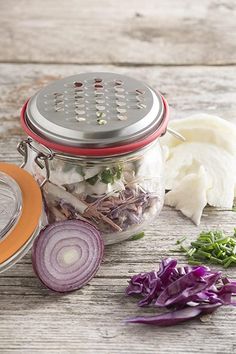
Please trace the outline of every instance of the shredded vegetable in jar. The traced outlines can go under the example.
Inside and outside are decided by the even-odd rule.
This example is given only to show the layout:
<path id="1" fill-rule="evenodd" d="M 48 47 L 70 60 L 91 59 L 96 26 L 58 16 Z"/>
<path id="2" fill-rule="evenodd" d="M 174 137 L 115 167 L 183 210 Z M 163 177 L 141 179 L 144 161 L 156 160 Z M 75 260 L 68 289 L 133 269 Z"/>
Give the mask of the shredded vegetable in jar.
<path id="1" fill-rule="evenodd" d="M 42 188 L 49 223 L 62 220 L 84 218 L 93 223 L 98 227 L 102 234 L 106 244 L 115 243 L 135 234 L 146 226 L 146 222 L 154 219 L 159 213 L 163 205 L 164 195 L 163 162 L 159 141 L 156 141 L 149 146 L 137 152 L 121 157 L 115 157 L 107 159 L 92 160 L 86 159 L 68 159 L 56 157 L 49 161 L 50 179 Z M 45 170 L 34 163 L 35 154 L 31 149 L 30 168 L 36 180 L 40 183 L 45 179 Z"/>

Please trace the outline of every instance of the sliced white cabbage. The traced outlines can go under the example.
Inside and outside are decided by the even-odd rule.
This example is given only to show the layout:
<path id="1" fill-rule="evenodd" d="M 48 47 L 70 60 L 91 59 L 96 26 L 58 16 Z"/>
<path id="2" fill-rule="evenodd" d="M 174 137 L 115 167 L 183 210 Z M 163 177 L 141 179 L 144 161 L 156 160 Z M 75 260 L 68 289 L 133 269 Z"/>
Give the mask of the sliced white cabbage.
<path id="1" fill-rule="evenodd" d="M 125 189 L 125 187 L 122 181 L 120 180 L 118 180 L 113 183 L 107 183 L 107 184 L 100 181 L 97 181 L 94 185 L 90 185 L 88 182 L 86 185 L 86 193 L 89 195 L 94 195 L 92 194 L 101 195 L 106 193 L 117 192 Z"/>
<path id="2" fill-rule="evenodd" d="M 50 169 L 50 178 L 52 182 L 60 186 L 67 184 L 69 185 L 71 184 L 78 183 L 95 176 L 96 175 L 101 172 L 102 168 L 100 166 L 84 167 L 83 168 L 83 174 L 84 175 L 80 174 L 81 167 L 75 165 L 73 166 L 68 170 L 65 169 L 66 165 L 58 165 L 56 170 Z M 34 167 L 37 172 L 43 176 L 45 176 L 46 172 L 45 169 L 41 169 L 35 164 L 34 163 Z"/>
<path id="3" fill-rule="evenodd" d="M 211 143 L 224 149 L 233 154 L 236 154 L 236 125 L 233 124 L 219 117 L 211 115 L 205 114 L 196 114 L 186 118 L 182 119 L 174 120 L 170 122 L 170 128 L 174 129 L 185 137 L 187 141 L 193 142 L 194 141 Z M 177 139 L 170 134 L 166 134 L 161 140 L 162 145 L 171 148 L 184 143 Z"/>
<path id="4" fill-rule="evenodd" d="M 172 190 L 166 194 L 165 199 L 165 204 L 174 207 L 182 212 L 186 216 L 192 219 L 196 225 L 199 225 L 200 223 L 202 212 L 207 203 L 207 192 L 210 186 L 210 183 L 207 177 L 206 171 L 202 165 L 196 173 L 191 173 L 185 176 L 177 186 Z"/>
<path id="5" fill-rule="evenodd" d="M 204 143 L 185 143 L 175 147 L 171 151 L 171 156 L 166 163 L 166 174 L 167 178 L 166 185 L 166 189 L 172 189 L 182 181 L 183 177 L 199 169 L 199 165 L 204 167 L 208 176 L 212 181 L 212 187 L 207 194 L 207 200 L 209 204 L 216 207 L 231 208 L 234 200 L 234 191 L 236 179 L 236 158 L 224 150 L 212 144 Z"/>
<path id="6" fill-rule="evenodd" d="M 50 180 L 54 183 L 59 186 L 61 186 L 65 184 L 71 184 L 83 181 L 84 179 L 82 175 L 81 175 L 73 168 L 70 170 L 65 172 L 64 173 L 63 168 L 58 169 L 50 171 Z M 45 169 L 43 169 L 42 171 L 41 169 L 41 174 L 45 175 Z"/>
<path id="7" fill-rule="evenodd" d="M 223 208 L 231 208 L 233 204 L 236 193 L 236 125 L 228 122 L 218 117 L 205 114 L 198 114 L 184 119 L 172 121 L 169 126 L 187 138 L 185 142 L 179 141 L 168 133 L 161 140 L 166 157 L 166 190 L 173 190 L 167 196 L 166 203 L 174 205 L 186 215 L 192 215 L 193 220 L 197 222 L 200 209 L 196 207 L 195 214 L 192 206 L 189 203 L 184 192 L 184 185 L 190 187 L 191 179 L 193 183 L 191 189 L 194 200 L 198 200 L 198 194 L 193 192 L 199 190 L 200 181 L 203 177 L 202 167 L 204 169 L 209 186 L 206 192 L 206 202 L 210 205 Z M 181 190 L 184 194 L 181 198 Z M 199 178 L 199 184 L 196 182 Z"/>

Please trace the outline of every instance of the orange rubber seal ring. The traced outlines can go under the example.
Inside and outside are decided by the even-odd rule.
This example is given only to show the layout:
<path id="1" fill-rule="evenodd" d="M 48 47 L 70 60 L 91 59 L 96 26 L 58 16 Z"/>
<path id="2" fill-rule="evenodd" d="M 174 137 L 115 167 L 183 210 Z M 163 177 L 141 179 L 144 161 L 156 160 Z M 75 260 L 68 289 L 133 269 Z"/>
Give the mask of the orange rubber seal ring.
<path id="1" fill-rule="evenodd" d="M 0 171 L 5 173 L 14 179 L 19 186 L 21 190 L 22 196 L 22 209 L 20 217 L 18 221 L 15 226 L 0 243 L 0 264 L 4 263 L 22 248 L 33 235 L 39 223 L 42 213 L 42 198 L 41 191 L 39 186 L 32 176 L 26 171 L 22 169 L 15 165 L 4 163 L 0 163 Z"/>

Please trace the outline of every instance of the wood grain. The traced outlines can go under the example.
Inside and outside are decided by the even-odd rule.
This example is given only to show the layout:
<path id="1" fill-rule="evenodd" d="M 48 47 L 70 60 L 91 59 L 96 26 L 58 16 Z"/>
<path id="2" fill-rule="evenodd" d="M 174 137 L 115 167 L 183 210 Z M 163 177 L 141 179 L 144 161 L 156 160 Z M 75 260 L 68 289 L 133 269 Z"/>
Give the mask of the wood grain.
<path id="1" fill-rule="evenodd" d="M 135 299 L 125 297 L 124 290 L 129 276 L 136 272 L 152 269 L 163 256 L 171 255 L 168 249 L 173 248 L 176 238 L 184 234 L 188 235 L 190 241 L 202 229 L 214 227 L 218 227 L 223 224 L 227 232 L 231 232 L 236 220 L 236 214 L 232 212 L 217 212 L 211 209 L 207 210 L 209 216 L 204 218 L 200 229 L 196 228 L 190 221 L 183 218 L 180 214 L 169 209 L 165 208 L 160 218 L 146 232 L 145 238 L 139 241 L 127 241 L 121 244 L 111 246 L 107 248 L 103 264 L 95 278 L 91 281 L 90 285 L 72 294 L 61 296 L 50 294 L 33 275 L 29 254 L 13 268 L 3 274 L 0 278 L 0 351 L 4 353 L 12 352 L 37 353 L 98 353 L 161 353 L 166 354 L 172 351 L 176 353 L 234 353 L 236 343 L 234 337 L 234 330 L 236 309 L 228 308 L 221 309 L 205 323 L 196 320 L 186 324 L 168 329 L 150 328 L 139 326 L 125 325 L 123 320 L 130 315 L 149 312 L 137 308 Z M 172 220 L 168 227 L 168 233 L 166 220 Z M 235 271 L 230 271 L 230 275 L 235 276 Z"/>
<path id="2" fill-rule="evenodd" d="M 47 63 L 114 64 L 142 64 L 153 65 L 158 64 L 169 65 L 198 64 L 209 65 L 236 64 L 235 52 L 236 48 L 236 2 L 231 0 L 205 0 L 201 1 L 179 0 L 151 0 L 147 1 L 139 0 L 120 1 L 100 0 L 73 0 L 69 2 L 64 0 L 50 0 L 38 2 L 37 0 L 8 0 L 0 4 L 1 21 L 0 30 L 0 61 L 5 62 Z"/>
<path id="3" fill-rule="evenodd" d="M 44 86 L 49 82 L 65 76 L 71 75 L 82 72 L 94 71 L 109 71 L 125 74 L 146 82 L 166 96 L 171 108 L 171 119 L 186 117 L 191 114 L 202 112 L 221 116 L 226 119 L 236 122 L 236 87 L 235 68 L 230 66 L 218 67 L 162 67 L 158 66 L 152 67 L 123 67 L 99 65 L 94 66 L 84 65 L 66 65 L 4 64 L 0 64 L 0 118 L 2 123 L 0 127 L 0 133 L 2 137 L 0 142 L 2 151 L 7 154 L 8 148 L 5 144 L 6 140 L 16 146 L 17 136 L 22 136 L 19 120 L 20 109 L 25 101 L 38 90 Z M 10 155 L 15 157 L 17 153 L 13 153 L 14 147 L 12 146 L 10 150 Z"/>
<path id="4" fill-rule="evenodd" d="M 176 256 L 172 251 L 177 238 L 186 235 L 191 242 L 201 230 L 222 228 L 230 234 L 236 224 L 236 213 L 229 210 L 222 211 L 210 208 L 205 210 L 200 228 L 195 226 L 178 212 L 166 207 L 158 218 L 147 230 L 144 238 L 138 241 L 129 241 L 107 247 L 103 263 L 95 278 L 84 288 L 72 294 L 60 296 L 48 292 L 39 282 L 34 275 L 29 254 L 11 269 L 0 275 L 0 353 L 72 353 L 138 354 L 159 353 L 163 354 L 176 353 L 232 354 L 236 352 L 235 328 L 236 309 L 226 307 L 221 309 L 205 322 L 197 320 L 171 328 L 156 328 L 124 324 L 124 319 L 132 315 L 149 312 L 137 308 L 135 299 L 125 297 L 124 291 L 128 278 L 137 272 L 151 270 L 164 256 Z M 69 65 L 0 64 L 0 160 L 19 164 L 20 158 L 16 151 L 17 142 L 24 136 L 19 123 L 19 110 L 25 100 L 37 90 L 50 81 L 60 77 L 84 71 L 115 71 L 136 77 L 147 82 L 165 94 L 171 106 L 171 118 L 181 118 L 193 113 L 202 111 L 219 115 L 236 123 L 236 81 L 233 67 L 132 67 Z M 228 272 L 232 278 L 236 278 L 235 269 Z M 178 257 L 181 263 L 185 263 L 183 257 Z"/>

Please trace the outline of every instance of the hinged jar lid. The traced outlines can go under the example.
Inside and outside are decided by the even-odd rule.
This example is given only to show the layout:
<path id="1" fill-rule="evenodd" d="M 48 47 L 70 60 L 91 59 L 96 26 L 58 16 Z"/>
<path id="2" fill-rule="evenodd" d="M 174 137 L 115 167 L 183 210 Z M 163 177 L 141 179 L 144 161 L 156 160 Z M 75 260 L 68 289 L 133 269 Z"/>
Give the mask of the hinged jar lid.
<path id="1" fill-rule="evenodd" d="M 42 212 L 42 198 L 40 189 L 37 183 L 29 173 L 15 165 L 4 163 L 0 163 L 0 238 L 0 272 L 6 269 L 16 262 L 25 254 L 24 250 L 28 249 L 30 241 L 33 239 L 38 228 Z"/>
<path id="2" fill-rule="evenodd" d="M 111 73 L 98 72 L 96 73 L 86 73 L 72 76 L 52 83 L 42 89 L 31 98 L 23 109 L 22 118 L 23 127 L 28 134 L 39 142 L 55 150 L 82 155 L 107 155 L 131 151 L 139 147 L 144 146 L 165 132 L 168 120 L 167 103 L 161 95 L 145 84 L 135 79 L 122 75 Z"/>

